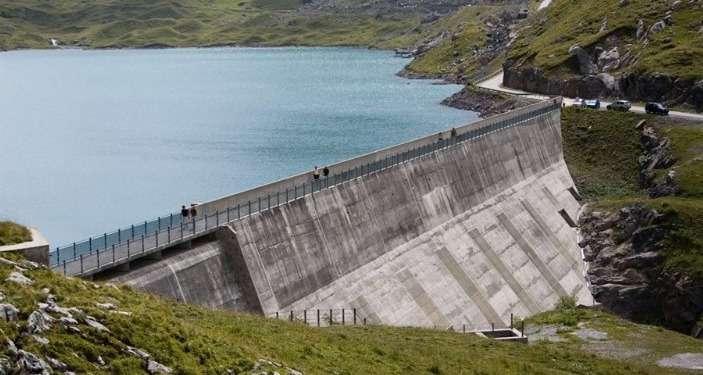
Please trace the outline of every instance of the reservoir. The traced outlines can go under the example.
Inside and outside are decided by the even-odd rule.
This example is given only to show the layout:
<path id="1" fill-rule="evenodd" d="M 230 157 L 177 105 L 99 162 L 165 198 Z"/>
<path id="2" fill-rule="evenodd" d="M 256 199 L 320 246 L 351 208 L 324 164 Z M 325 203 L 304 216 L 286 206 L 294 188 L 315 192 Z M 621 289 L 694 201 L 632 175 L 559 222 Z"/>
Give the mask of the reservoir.
<path id="1" fill-rule="evenodd" d="M 8 219 L 39 228 L 55 247 L 180 210 L 182 204 L 210 200 L 307 170 L 476 120 L 476 114 L 439 105 L 442 100 L 460 89 L 458 85 L 440 85 L 428 80 L 407 80 L 395 75 L 409 60 L 394 57 L 392 52 L 345 48 L 214 48 L 206 49 L 122 50 L 91 51 L 75 50 L 17 51 L 0 53 L 0 219 Z"/>

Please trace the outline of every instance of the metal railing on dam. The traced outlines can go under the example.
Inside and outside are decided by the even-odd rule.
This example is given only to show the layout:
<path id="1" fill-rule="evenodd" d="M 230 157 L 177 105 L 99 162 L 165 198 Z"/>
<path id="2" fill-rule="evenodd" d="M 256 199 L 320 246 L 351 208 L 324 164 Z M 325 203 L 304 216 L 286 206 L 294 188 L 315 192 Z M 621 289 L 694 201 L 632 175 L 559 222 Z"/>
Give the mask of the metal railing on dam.
<path id="1" fill-rule="evenodd" d="M 454 135 L 446 131 L 373 152 L 328 166 L 329 176 L 314 180 L 310 171 L 239 193 L 197 205 L 197 216 L 184 221 L 178 212 L 97 236 L 87 240 L 56 248 L 51 254 L 51 267 L 57 271 L 73 276 L 86 276 L 112 268 L 215 231 L 221 225 L 282 205 L 318 191 L 382 170 L 460 143 L 477 139 L 488 134 L 524 124 L 561 109 L 561 99 L 556 99 L 538 103 L 457 128 Z"/>

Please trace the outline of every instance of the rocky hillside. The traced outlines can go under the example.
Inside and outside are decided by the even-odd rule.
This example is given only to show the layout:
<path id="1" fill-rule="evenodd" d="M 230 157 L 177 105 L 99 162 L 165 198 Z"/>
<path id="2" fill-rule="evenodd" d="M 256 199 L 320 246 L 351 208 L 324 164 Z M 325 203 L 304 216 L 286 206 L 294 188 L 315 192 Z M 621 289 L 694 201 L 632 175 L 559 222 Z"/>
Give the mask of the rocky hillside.
<path id="1" fill-rule="evenodd" d="M 302 324 L 207 309 L 176 303 L 133 291 L 126 287 L 66 278 L 19 258 L 2 256 L 0 264 L 0 373 L 13 374 L 83 373 L 104 374 L 203 374 L 379 374 L 422 373 L 437 374 L 480 373 L 495 374 L 558 373 L 585 374 L 677 374 L 692 363 L 680 360 L 681 355 L 694 356 L 694 360 L 701 360 L 703 345 L 700 341 L 672 332 L 624 322 L 607 314 L 567 306 L 529 322 L 528 329 L 534 333 L 532 345 L 502 343 L 452 331 L 372 326 L 313 328 Z M 635 341 L 639 352 L 626 356 Z M 617 348 L 620 352 L 606 351 L 606 347 Z M 557 333 L 554 325 L 564 325 Z"/>
<path id="2" fill-rule="evenodd" d="M 703 318 L 703 224 L 703 159 L 700 155 L 703 148 L 703 124 L 692 124 L 628 113 L 614 113 L 568 108 L 564 111 L 563 128 L 565 158 L 579 190 L 588 201 L 589 209 L 581 218 L 582 246 L 586 259 L 590 264 L 588 275 L 594 297 L 609 310 L 629 319 L 662 325 L 689 334 L 702 337 L 697 322 Z"/>
<path id="3" fill-rule="evenodd" d="M 531 21 L 519 30 L 518 37 L 509 52 L 504 66 L 506 86 L 537 92 L 575 97 L 624 97 L 634 100 L 659 100 L 703 110 L 703 67 L 698 63 L 703 57 L 703 0 L 554 0 L 548 8 L 534 17 Z"/>

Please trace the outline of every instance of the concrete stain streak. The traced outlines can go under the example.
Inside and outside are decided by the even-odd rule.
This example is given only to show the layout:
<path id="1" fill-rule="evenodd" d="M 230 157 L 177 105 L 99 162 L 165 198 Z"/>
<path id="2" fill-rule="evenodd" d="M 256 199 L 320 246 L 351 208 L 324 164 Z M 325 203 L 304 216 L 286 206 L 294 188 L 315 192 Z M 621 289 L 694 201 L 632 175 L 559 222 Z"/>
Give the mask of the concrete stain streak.
<path id="1" fill-rule="evenodd" d="M 494 268 L 532 314 L 535 314 L 541 311 L 540 307 L 535 302 L 518 282 L 513 275 L 513 271 L 509 270 L 507 267 L 495 252 L 488 243 L 476 229 L 471 229 L 470 234 L 472 239 L 490 262 Z"/>
<path id="2" fill-rule="evenodd" d="M 553 290 L 561 297 L 567 297 L 568 293 L 564 289 L 546 264 L 541 259 L 536 252 L 527 242 L 509 219 L 502 213 L 497 215 L 498 220 L 502 225 L 514 239 L 520 248 L 527 254 L 531 261 L 537 268 L 542 276 L 548 283 Z"/>

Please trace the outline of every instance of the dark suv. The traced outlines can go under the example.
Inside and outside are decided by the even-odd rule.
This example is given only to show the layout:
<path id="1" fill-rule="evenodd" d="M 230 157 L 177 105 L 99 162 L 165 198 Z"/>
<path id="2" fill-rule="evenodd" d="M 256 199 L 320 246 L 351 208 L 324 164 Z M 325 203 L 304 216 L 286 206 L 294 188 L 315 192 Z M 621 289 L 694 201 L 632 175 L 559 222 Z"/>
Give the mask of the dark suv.
<path id="1" fill-rule="evenodd" d="M 645 110 L 647 114 L 652 114 L 661 115 L 665 116 L 669 114 L 669 109 L 665 106 L 663 104 L 654 102 L 646 103 Z"/>

